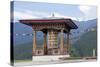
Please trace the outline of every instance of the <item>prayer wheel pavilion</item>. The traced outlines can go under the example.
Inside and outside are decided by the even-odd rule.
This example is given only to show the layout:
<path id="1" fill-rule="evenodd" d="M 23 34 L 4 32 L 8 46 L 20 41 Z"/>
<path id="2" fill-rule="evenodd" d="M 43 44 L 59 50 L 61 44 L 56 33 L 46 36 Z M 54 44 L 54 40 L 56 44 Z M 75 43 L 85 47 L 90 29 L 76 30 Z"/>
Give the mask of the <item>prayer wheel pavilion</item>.
<path id="1" fill-rule="evenodd" d="M 79 27 L 69 18 L 44 18 L 42 19 L 25 19 L 19 20 L 21 24 L 22 23 L 25 24 L 31 27 L 32 27 L 33 31 L 33 36 L 34 34 L 33 39 L 33 56 L 37 56 L 52 55 L 66 55 L 70 53 L 71 47 L 70 35 L 71 37 L 70 32 L 72 29 L 76 29 Z M 43 33 L 44 40 L 43 41 L 43 46 L 42 48 L 38 48 L 37 46 L 37 42 L 40 42 L 38 41 L 37 41 L 36 37 L 37 33 L 37 31 L 42 31 Z M 66 44 L 66 48 L 64 45 L 64 32 L 67 36 L 65 41 L 67 42 Z M 60 33 L 60 44 L 58 48 L 58 45 L 58 33 Z"/>

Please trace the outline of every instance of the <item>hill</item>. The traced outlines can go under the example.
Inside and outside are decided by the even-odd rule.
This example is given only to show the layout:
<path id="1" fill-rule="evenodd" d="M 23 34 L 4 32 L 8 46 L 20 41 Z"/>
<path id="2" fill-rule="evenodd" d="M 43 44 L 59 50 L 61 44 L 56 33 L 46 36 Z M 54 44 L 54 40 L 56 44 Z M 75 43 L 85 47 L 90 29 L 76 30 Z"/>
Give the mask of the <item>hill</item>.
<path id="1" fill-rule="evenodd" d="M 82 57 L 86 56 L 84 57 L 88 56 L 86 57 L 91 56 L 93 56 L 93 49 L 95 49 L 96 51 L 95 50 L 97 56 L 97 32 L 96 27 L 94 27 L 94 28 L 90 29 L 90 31 L 81 36 L 79 40 L 77 42 L 76 40 L 76 44 L 75 42 L 72 47 L 73 47 L 75 51 L 74 54 L 76 52 L 77 55 Z M 94 30 L 93 31 L 93 29 L 94 29 Z"/>

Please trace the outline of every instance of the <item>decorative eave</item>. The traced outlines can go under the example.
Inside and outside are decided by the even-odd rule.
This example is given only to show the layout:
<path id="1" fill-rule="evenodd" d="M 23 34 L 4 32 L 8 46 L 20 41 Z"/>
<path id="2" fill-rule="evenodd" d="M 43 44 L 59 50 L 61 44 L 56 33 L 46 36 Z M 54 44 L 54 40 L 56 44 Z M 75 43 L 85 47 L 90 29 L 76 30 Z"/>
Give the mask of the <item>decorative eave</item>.
<path id="1" fill-rule="evenodd" d="M 41 24 L 41 25 L 44 24 L 59 24 L 60 23 L 65 24 L 65 25 L 70 27 L 70 29 L 77 29 L 78 27 L 77 26 L 71 19 L 67 18 L 55 19 L 51 19 L 47 18 L 49 19 L 30 19 L 18 20 L 22 23 L 28 25 Z"/>

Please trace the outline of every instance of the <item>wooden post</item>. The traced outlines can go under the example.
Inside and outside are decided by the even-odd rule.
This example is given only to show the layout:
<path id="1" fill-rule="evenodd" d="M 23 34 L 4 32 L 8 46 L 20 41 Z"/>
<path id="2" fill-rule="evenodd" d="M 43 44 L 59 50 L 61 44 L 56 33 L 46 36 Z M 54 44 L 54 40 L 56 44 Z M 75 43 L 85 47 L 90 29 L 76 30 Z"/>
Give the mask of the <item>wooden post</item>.
<path id="1" fill-rule="evenodd" d="M 61 29 L 61 33 L 59 34 L 61 34 L 60 41 L 60 53 L 63 54 L 64 43 L 63 36 L 63 30 L 65 29 Z"/>
<path id="2" fill-rule="evenodd" d="M 37 48 L 36 41 L 36 31 L 34 31 L 34 35 L 33 42 L 33 53 L 35 56 L 36 52 L 36 46 Z"/>
<path id="3" fill-rule="evenodd" d="M 68 32 L 67 35 L 67 52 L 70 53 L 71 47 L 70 36 L 70 32 Z"/>
<path id="4" fill-rule="evenodd" d="M 44 55 L 46 55 L 48 51 L 47 50 L 47 43 L 46 39 L 47 33 L 44 33 L 44 40 L 43 45 Z"/>

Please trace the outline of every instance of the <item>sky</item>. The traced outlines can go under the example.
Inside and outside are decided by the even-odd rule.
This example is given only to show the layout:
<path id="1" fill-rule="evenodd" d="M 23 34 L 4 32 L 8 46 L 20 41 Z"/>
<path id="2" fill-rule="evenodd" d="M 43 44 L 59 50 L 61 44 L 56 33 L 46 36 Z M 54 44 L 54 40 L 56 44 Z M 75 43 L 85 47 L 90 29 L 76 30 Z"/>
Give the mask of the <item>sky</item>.
<path id="1" fill-rule="evenodd" d="M 45 18 L 52 17 L 52 14 L 54 14 L 54 17 L 63 18 L 70 18 L 74 20 L 81 21 L 85 21 L 97 18 L 97 7 L 95 6 L 78 5 L 66 4 L 48 3 L 36 2 L 32 2 L 18 1 L 14 1 L 14 6 L 13 4 L 14 9 L 13 13 L 14 11 L 14 22 L 18 22 L 18 20 L 23 19 L 32 19 L 41 18 Z"/>

